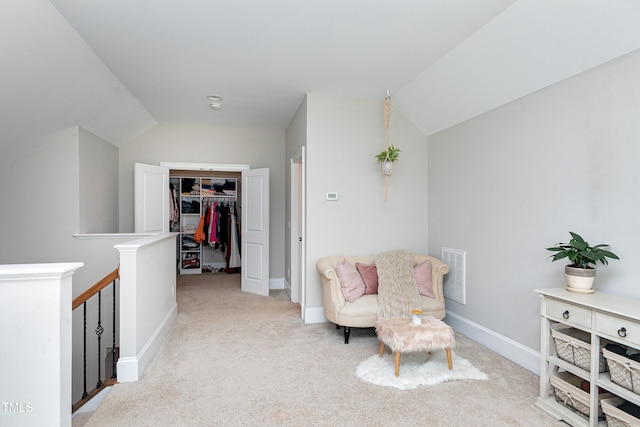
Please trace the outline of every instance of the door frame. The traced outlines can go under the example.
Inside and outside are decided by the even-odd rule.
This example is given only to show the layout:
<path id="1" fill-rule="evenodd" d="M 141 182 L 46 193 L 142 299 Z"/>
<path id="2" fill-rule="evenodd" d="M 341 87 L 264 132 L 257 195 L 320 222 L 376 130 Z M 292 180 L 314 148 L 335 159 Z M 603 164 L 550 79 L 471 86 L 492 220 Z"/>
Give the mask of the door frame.
<path id="1" fill-rule="evenodd" d="M 244 170 L 249 170 L 251 165 L 245 164 L 227 164 L 205 163 L 179 162 L 160 162 L 160 166 L 167 167 L 170 169 L 185 170 L 215 171 L 234 172 L 241 172 Z"/>
<path id="2" fill-rule="evenodd" d="M 306 166 L 305 147 L 303 146 L 293 154 L 290 160 L 290 216 L 291 220 L 290 227 L 290 267 L 291 289 L 291 302 L 300 303 L 301 317 L 304 322 L 306 307 L 306 238 L 305 234 L 306 226 L 306 197 L 305 172 Z"/>

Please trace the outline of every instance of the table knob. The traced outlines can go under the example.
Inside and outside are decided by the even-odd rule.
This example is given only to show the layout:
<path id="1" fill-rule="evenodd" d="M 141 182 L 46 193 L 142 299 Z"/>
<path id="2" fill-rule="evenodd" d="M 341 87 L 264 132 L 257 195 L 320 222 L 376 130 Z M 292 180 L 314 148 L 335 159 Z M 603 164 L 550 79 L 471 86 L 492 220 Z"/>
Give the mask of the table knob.
<path id="1" fill-rule="evenodd" d="M 569 319 L 569 311 L 567 310 L 566 309 L 562 315 L 564 319 Z"/>
<path id="2" fill-rule="evenodd" d="M 621 327 L 618 331 L 618 335 L 621 337 L 626 337 L 627 333 L 626 334 L 626 329 L 625 327 Z"/>

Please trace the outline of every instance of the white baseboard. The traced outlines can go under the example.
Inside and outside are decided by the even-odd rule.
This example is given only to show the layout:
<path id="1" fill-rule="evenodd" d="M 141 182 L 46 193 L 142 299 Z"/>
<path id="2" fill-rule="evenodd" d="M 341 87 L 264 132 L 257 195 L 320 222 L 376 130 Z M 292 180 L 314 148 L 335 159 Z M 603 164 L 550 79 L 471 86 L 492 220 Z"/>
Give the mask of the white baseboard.
<path id="1" fill-rule="evenodd" d="M 298 290 L 297 294 L 299 295 L 295 296 L 291 285 L 286 279 L 282 279 L 284 280 L 284 288 L 285 292 L 290 298 L 292 303 L 300 304 L 300 290 Z"/>
<path id="2" fill-rule="evenodd" d="M 290 295 L 291 286 L 289 282 L 285 279 L 283 277 L 283 283 L 284 289 L 290 291 L 288 292 Z"/>
<path id="3" fill-rule="evenodd" d="M 72 417 L 80 413 L 87 412 L 94 412 L 98 407 L 102 401 L 106 396 L 110 390 L 112 386 L 108 386 L 103 389 L 95 396 L 87 402 L 75 412 L 73 413 Z"/>
<path id="4" fill-rule="evenodd" d="M 139 373 L 138 369 L 139 365 L 137 357 L 119 357 L 117 364 L 117 378 L 118 382 L 133 382 L 139 380 Z"/>
<path id="5" fill-rule="evenodd" d="M 165 316 L 156 330 L 135 357 L 120 357 L 117 363 L 117 378 L 118 382 L 129 382 L 138 381 L 140 376 L 150 363 L 168 334 L 177 317 L 177 304 L 174 304 L 171 310 Z"/>
<path id="6" fill-rule="evenodd" d="M 304 324 L 326 323 L 328 321 L 324 315 L 324 311 L 322 307 L 307 307 L 305 309 Z"/>
<path id="7" fill-rule="evenodd" d="M 449 325 L 455 330 L 519 365 L 533 373 L 539 376 L 540 370 L 540 353 L 513 340 L 485 327 L 463 317 L 453 312 L 447 311 L 445 321 Z"/>
<path id="8" fill-rule="evenodd" d="M 283 278 L 270 278 L 269 281 L 269 288 L 270 290 L 274 290 L 285 289 L 285 279 Z"/>
<path id="9" fill-rule="evenodd" d="M 481 344 L 504 357 L 535 374 L 539 376 L 540 366 L 540 353 L 513 340 L 496 332 L 463 317 L 453 312 L 447 311 L 446 317 L 445 321 L 456 331 Z M 328 321 L 324 315 L 324 311 L 322 307 L 310 307 L 305 310 L 304 324 L 325 323 Z"/>

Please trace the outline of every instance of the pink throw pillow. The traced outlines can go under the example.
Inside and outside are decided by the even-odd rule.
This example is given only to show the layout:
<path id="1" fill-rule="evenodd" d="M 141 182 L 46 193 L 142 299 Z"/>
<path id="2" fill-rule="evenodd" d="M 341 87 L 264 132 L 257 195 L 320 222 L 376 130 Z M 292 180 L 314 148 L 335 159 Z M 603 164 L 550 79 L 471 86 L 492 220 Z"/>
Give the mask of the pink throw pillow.
<path id="1" fill-rule="evenodd" d="M 368 265 L 360 263 L 356 263 L 356 267 L 364 283 L 365 287 L 364 295 L 377 294 L 378 292 L 378 283 L 377 268 L 373 265 Z"/>
<path id="2" fill-rule="evenodd" d="M 357 269 L 345 259 L 343 262 L 337 264 L 336 268 L 336 272 L 341 282 L 341 287 L 345 300 L 349 302 L 353 302 L 362 296 L 365 291 L 365 285 Z"/>
<path id="3" fill-rule="evenodd" d="M 418 289 L 420 294 L 428 297 L 435 298 L 433 291 L 431 264 L 428 260 L 423 263 L 415 266 L 413 270 L 414 270 L 414 275 L 416 279 Z"/>

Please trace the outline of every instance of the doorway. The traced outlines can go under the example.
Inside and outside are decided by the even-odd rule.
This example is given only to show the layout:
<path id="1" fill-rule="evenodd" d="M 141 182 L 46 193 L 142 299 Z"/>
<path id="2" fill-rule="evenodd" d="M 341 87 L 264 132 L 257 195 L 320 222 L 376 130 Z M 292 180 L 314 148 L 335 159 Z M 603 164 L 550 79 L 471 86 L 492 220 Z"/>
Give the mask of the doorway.
<path id="1" fill-rule="evenodd" d="M 170 231 L 177 233 L 177 271 L 179 275 L 215 273 L 219 272 L 238 273 L 240 266 L 239 231 L 240 205 L 241 195 L 241 172 L 206 170 L 188 170 L 171 168 L 169 172 L 169 183 L 172 203 Z M 196 238 L 198 228 L 201 236 Z"/>
<path id="2" fill-rule="evenodd" d="M 249 165 L 160 162 L 160 166 L 135 163 L 135 202 L 136 232 L 169 232 L 169 170 L 236 172 L 241 173 L 242 179 L 237 189 L 242 193 L 240 208 L 242 217 L 241 224 L 242 231 L 241 286 L 242 291 L 264 295 L 269 295 L 269 168 L 251 170 Z M 159 226 L 159 230 L 147 230 L 147 225 Z"/>

